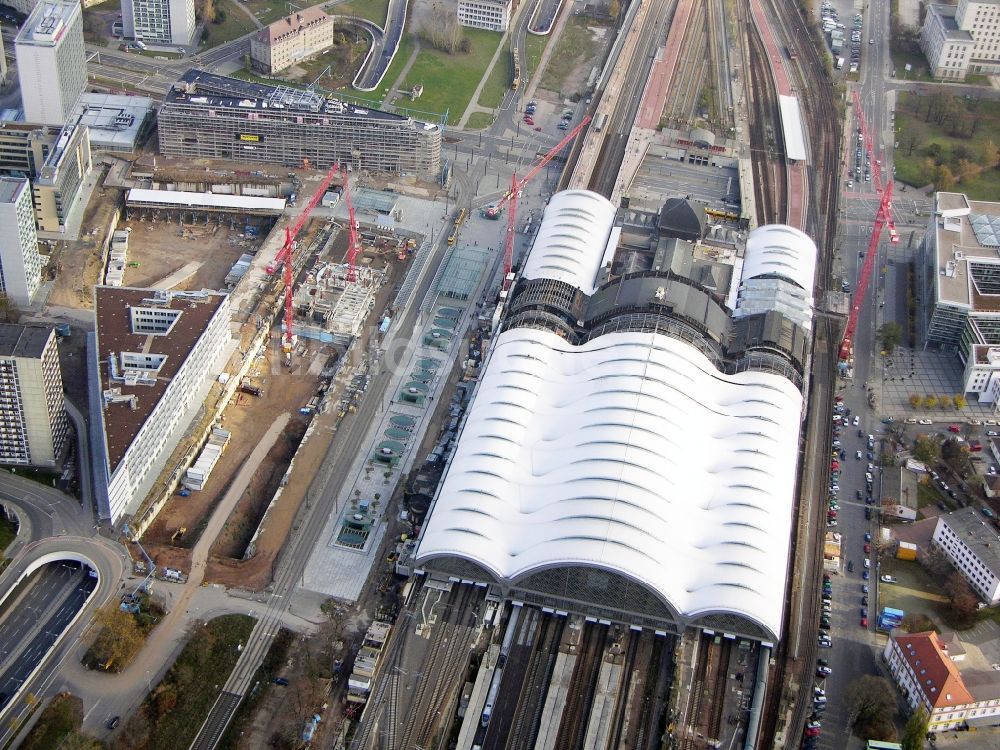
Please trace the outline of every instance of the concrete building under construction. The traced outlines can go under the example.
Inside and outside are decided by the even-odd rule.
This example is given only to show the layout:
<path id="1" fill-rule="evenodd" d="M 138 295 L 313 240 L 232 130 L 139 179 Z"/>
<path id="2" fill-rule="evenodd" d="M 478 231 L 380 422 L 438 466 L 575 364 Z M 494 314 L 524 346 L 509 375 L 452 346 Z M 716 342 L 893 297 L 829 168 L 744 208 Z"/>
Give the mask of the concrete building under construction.
<path id="1" fill-rule="evenodd" d="M 356 268 L 356 281 L 348 281 L 348 265 L 319 261 L 296 291 L 294 299 L 296 318 L 293 331 L 297 336 L 345 346 L 361 333 L 366 320 L 374 307 L 378 291 L 385 278 L 385 271 L 365 265 Z"/>
<path id="2" fill-rule="evenodd" d="M 210 158 L 326 168 L 337 162 L 356 170 L 409 174 L 436 179 L 440 171 L 441 127 L 389 112 L 363 108 L 307 90 L 249 82 L 193 69 L 185 73 L 166 96 L 158 117 L 159 149 L 164 155 L 186 159 Z"/>

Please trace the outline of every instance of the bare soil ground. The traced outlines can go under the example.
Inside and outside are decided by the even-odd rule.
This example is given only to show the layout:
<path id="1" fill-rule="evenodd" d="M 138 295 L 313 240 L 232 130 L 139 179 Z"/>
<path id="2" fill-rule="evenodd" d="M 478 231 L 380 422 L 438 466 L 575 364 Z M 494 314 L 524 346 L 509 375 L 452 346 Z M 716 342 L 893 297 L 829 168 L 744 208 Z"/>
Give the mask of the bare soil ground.
<path id="1" fill-rule="evenodd" d="M 236 228 L 231 230 L 229 218 L 222 218 L 220 223 L 212 222 L 207 225 L 179 224 L 175 221 L 142 221 L 134 216 L 118 227 L 132 229 L 129 241 L 128 263 L 139 263 L 138 267 L 127 266 L 123 286 L 148 287 L 189 264 L 200 264 L 192 275 L 172 288 L 181 290 L 220 289 L 225 287 L 224 279 L 241 254 L 253 251 L 257 244 L 238 236 L 242 233 L 241 222 L 236 222 Z"/>
<path id="2" fill-rule="evenodd" d="M 47 304 L 80 309 L 93 309 L 93 286 L 98 283 L 103 271 L 99 251 L 106 239 L 109 222 L 120 194 L 118 189 L 96 187 L 85 211 L 81 226 L 81 238 L 77 241 L 57 243 L 50 260 L 50 273 L 55 272 L 55 282 Z M 95 165 L 94 169 L 102 169 L 103 165 Z"/>

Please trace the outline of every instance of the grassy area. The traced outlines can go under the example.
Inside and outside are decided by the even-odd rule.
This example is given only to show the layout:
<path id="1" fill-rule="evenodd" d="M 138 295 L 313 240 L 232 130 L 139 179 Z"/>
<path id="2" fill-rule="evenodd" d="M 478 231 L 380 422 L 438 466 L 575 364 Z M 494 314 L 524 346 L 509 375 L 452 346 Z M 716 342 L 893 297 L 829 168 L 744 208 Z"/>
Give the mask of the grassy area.
<path id="1" fill-rule="evenodd" d="M 944 622 L 943 613 L 949 606 L 949 601 L 941 588 L 920 564 L 914 561 L 903 561 L 887 555 L 882 561 L 879 573 L 894 575 L 898 581 L 893 584 L 879 583 L 879 608 L 889 607 L 901 609 L 908 614 L 925 614 L 938 623 Z"/>
<path id="2" fill-rule="evenodd" d="M 328 8 L 327 12 L 334 15 L 354 16 L 367 19 L 384 28 L 388 10 L 389 0 L 354 0 L 354 2 L 341 3 Z"/>
<path id="3" fill-rule="evenodd" d="M 134 52 L 144 57 L 155 59 L 161 59 L 174 60 L 182 58 L 184 54 L 164 51 L 142 50 L 134 50 Z"/>
<path id="4" fill-rule="evenodd" d="M 1000 192 L 1000 171 L 996 167 L 996 149 L 1000 144 L 1000 102 L 956 96 L 944 90 L 927 96 L 901 92 L 897 103 L 896 122 L 898 147 L 894 154 L 897 180 L 918 187 L 932 181 L 939 190 L 958 189 L 979 200 L 993 200 Z"/>
<path id="5" fill-rule="evenodd" d="M 251 11 L 255 18 L 263 24 L 268 25 L 273 22 L 288 15 L 288 4 L 287 0 L 247 0 L 244 4 L 247 9 Z"/>
<path id="6" fill-rule="evenodd" d="M 896 40 L 891 45 L 890 50 L 896 78 L 901 80 L 918 81 L 933 81 L 926 59 L 920 50 L 905 40 Z M 906 63 L 912 67 L 908 72 L 905 67 Z"/>
<path id="7" fill-rule="evenodd" d="M 401 74 L 413 51 L 414 47 L 414 40 L 411 35 L 407 34 L 401 38 L 399 46 L 396 53 L 381 82 L 381 91 L 384 92 L 383 101 L 384 97 L 391 93 L 390 89 L 394 86 L 397 79 Z M 379 92 L 370 92 L 375 96 Z"/>
<path id="8" fill-rule="evenodd" d="M 525 48 L 526 46 L 525 58 L 528 71 L 533 76 L 537 71 L 543 53 L 552 35 L 540 36 L 528 34 L 526 38 Z"/>
<path id="9" fill-rule="evenodd" d="M 78 750 L 99 750 L 106 745 L 79 732 L 82 723 L 83 713 L 82 701 L 77 697 L 64 692 L 53 698 L 39 716 L 38 720 L 21 746 L 25 750 L 48 750 L 61 747 L 72 747 Z"/>
<path id="10" fill-rule="evenodd" d="M 55 487 L 61 475 L 60 473 L 52 470 L 42 468 L 20 467 L 7 467 L 10 472 L 47 486 L 51 487 Z"/>
<path id="11" fill-rule="evenodd" d="M 476 130 L 485 128 L 492 124 L 494 120 L 493 115 L 486 113 L 476 112 L 471 114 L 467 122 L 467 129 Z"/>
<path id="12" fill-rule="evenodd" d="M 202 36 L 201 47 L 202 51 L 241 37 L 255 31 L 256 27 L 232 0 L 216 0 L 215 6 L 217 14 L 221 13 L 221 22 L 213 22 L 206 25 Z"/>
<path id="13" fill-rule="evenodd" d="M 478 101 L 479 106 L 493 109 L 499 107 L 505 95 L 510 88 L 512 79 L 512 63 L 511 56 L 506 51 L 501 54 L 493 68 L 480 94 Z"/>
<path id="14" fill-rule="evenodd" d="M 215 619 L 195 631 L 169 671 L 130 719 L 122 736 L 128 738 L 130 750 L 187 750 L 216 699 L 239 657 L 239 647 L 245 643 L 254 625 L 254 619 L 244 615 L 226 615 Z"/>
<path id="15" fill-rule="evenodd" d="M 560 92 L 565 81 L 579 63 L 594 56 L 601 42 L 595 39 L 588 27 L 595 26 L 598 22 L 584 16 L 573 16 L 567 20 L 562 33 L 544 71 L 540 85 L 549 91 Z"/>
<path id="16" fill-rule="evenodd" d="M 16 523 L 8 520 L 4 517 L 0 517 L 0 555 L 4 552 L 16 538 L 18 528 Z"/>
<path id="17" fill-rule="evenodd" d="M 448 110 L 448 124 L 456 124 L 467 107 L 500 41 L 500 35 L 495 32 L 465 28 L 463 34 L 471 43 L 471 52 L 449 54 L 430 48 L 428 44 L 422 47 L 404 83 L 406 89 L 421 83 L 424 87 L 423 94 L 417 103 L 422 111 L 443 113 Z"/>

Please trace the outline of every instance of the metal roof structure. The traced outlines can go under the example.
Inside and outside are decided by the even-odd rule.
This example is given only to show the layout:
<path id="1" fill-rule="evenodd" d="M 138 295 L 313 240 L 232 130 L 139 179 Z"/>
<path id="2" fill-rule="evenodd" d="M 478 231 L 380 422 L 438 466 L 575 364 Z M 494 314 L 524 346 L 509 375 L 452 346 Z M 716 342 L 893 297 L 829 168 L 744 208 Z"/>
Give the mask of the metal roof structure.
<path id="1" fill-rule="evenodd" d="M 796 469 L 801 395 L 785 377 L 751 370 L 727 376 L 690 344 L 659 333 L 611 332 L 576 347 L 546 329 L 514 328 L 498 336 L 455 452 L 423 530 L 416 558 L 421 565 L 443 556 L 471 561 L 508 586 L 546 568 L 582 567 L 612 572 L 639 583 L 663 603 L 681 624 L 718 614 L 746 619 L 775 641 L 780 635 Z"/>
<path id="2" fill-rule="evenodd" d="M 812 293 L 817 257 L 817 249 L 815 243 L 808 235 L 796 228 L 786 225 L 765 225 L 756 229 L 748 235 L 746 245 L 741 281 L 745 282 L 751 279 L 766 276 L 779 277 L 789 280 L 808 293 Z"/>
<path id="3" fill-rule="evenodd" d="M 127 192 L 126 201 L 129 206 L 219 210 L 265 212 L 277 215 L 283 212 L 286 205 L 286 199 L 196 192 L 132 188 Z"/>
<path id="4" fill-rule="evenodd" d="M 541 225 L 521 274 L 524 279 L 546 278 L 568 283 L 589 295 L 596 289 L 596 279 L 615 217 L 615 209 L 612 203 L 601 195 L 587 190 L 567 190 L 554 194 L 545 209 Z M 599 244 L 601 252 L 594 251 Z"/>
<path id="5" fill-rule="evenodd" d="M 783 137 L 786 157 L 790 160 L 808 162 L 808 151 L 806 145 L 799 104 L 797 97 L 779 95 L 779 104 Z"/>

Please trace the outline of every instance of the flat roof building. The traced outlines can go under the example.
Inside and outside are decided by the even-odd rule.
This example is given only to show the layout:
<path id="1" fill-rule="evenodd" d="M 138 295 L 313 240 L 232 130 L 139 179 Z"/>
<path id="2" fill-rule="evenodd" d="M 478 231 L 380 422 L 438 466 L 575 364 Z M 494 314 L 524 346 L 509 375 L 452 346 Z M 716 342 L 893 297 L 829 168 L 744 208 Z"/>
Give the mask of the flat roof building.
<path id="1" fill-rule="evenodd" d="M 35 7 L 15 38 L 15 50 L 22 102 L 26 121 L 63 126 L 86 87 L 87 73 L 84 46 L 81 3 L 71 0 L 44 0 Z"/>
<path id="2" fill-rule="evenodd" d="M 457 16 L 459 24 L 463 26 L 501 32 L 506 31 L 510 23 L 511 7 L 511 0 L 459 0 L 457 7 Z"/>
<path id="3" fill-rule="evenodd" d="M 258 163 L 263 162 L 325 169 L 337 162 L 357 170 L 410 174 L 436 179 L 440 173 L 441 127 L 396 114 L 357 106 L 307 90 L 249 82 L 190 69 L 167 94 L 158 116 L 159 149 L 164 155 L 180 158 L 215 158 Z"/>
<path id="4" fill-rule="evenodd" d="M 1000 202 L 972 201 L 963 193 L 938 192 L 922 245 L 923 260 L 920 277 L 926 320 L 922 336 L 927 344 L 955 350 L 964 367 L 963 392 L 976 394 L 980 402 L 1000 406 L 1000 253 Z"/>
<path id="5" fill-rule="evenodd" d="M 0 324 L 0 450 L 0 465 L 25 465 L 58 468 L 68 446 L 69 424 L 64 405 L 63 386 L 54 329 L 45 326 Z"/>
<path id="6" fill-rule="evenodd" d="M 38 242 L 29 181 L 23 178 L 0 177 L 0 290 L 17 305 L 23 307 L 30 305 L 40 287 L 42 261 L 38 248 Z"/>
<path id="7" fill-rule="evenodd" d="M 87 128 L 90 148 L 95 151 L 104 151 L 127 155 L 136 152 L 149 133 L 154 123 L 154 104 L 151 98 L 139 96 L 87 92 L 82 95 L 70 119 Z"/>
<path id="8" fill-rule="evenodd" d="M 965 578 L 979 597 L 988 604 L 1000 603 L 1000 534 L 995 526 L 975 508 L 968 507 L 939 516 L 931 541 L 933 546 L 942 551 Z"/>
<path id="9" fill-rule="evenodd" d="M 94 459 L 95 486 L 99 515 L 113 523 L 137 510 L 194 414 L 203 402 L 208 387 L 221 370 L 221 359 L 229 339 L 229 296 L 214 292 L 173 292 L 157 290 L 99 286 L 95 290 L 96 328 L 88 352 L 90 399 L 94 438 L 91 442 Z"/>
<path id="10" fill-rule="evenodd" d="M 66 231 L 70 215 L 75 210 L 82 210 L 79 200 L 82 195 L 83 184 L 92 167 L 92 159 L 88 128 L 79 121 L 71 119 L 60 132 L 40 169 L 32 181 L 33 200 L 38 230 L 43 232 L 62 233 Z"/>
<path id="11" fill-rule="evenodd" d="M 254 68 L 268 74 L 274 74 L 326 51 L 334 45 L 334 18 L 323 12 L 321 7 L 315 6 L 302 9 L 262 29 L 250 38 L 251 61 Z"/>
<path id="12" fill-rule="evenodd" d="M 958 5 L 929 4 L 920 36 L 920 46 L 926 57 L 933 77 L 943 80 L 964 80 L 967 74 L 994 74 L 1000 71 L 1000 0 L 959 0 Z"/>
<path id="13" fill-rule="evenodd" d="M 554 195 L 547 206 L 533 246 L 514 285 L 455 448 L 422 529 L 415 564 L 429 574 L 486 584 L 500 595 L 539 606 L 676 633 L 690 626 L 775 643 L 781 636 L 803 398 L 788 341 L 770 338 L 784 327 L 773 310 L 733 323 L 717 293 L 665 268 L 600 280 L 615 248 L 615 209 L 606 198 L 585 190 L 567 190 Z M 790 274 L 812 288 L 813 257 L 803 252 Z"/>
<path id="14" fill-rule="evenodd" d="M 132 39 L 146 43 L 177 46 L 186 46 L 192 42 L 196 28 L 194 0 L 122 0 L 122 17 L 124 36 L 128 39 Z"/>

